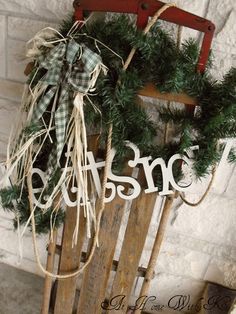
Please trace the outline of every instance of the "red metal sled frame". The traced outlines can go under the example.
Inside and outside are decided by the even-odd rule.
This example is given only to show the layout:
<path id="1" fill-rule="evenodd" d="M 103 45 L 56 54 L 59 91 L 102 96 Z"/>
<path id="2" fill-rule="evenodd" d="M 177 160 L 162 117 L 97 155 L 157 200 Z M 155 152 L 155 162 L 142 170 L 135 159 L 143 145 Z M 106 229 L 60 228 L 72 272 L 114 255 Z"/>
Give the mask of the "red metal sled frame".
<path id="1" fill-rule="evenodd" d="M 154 15 L 157 10 L 161 8 L 164 4 L 163 2 L 154 0 L 148 0 L 144 1 L 136 0 L 117 0 L 113 1 L 109 0 L 74 0 L 75 16 L 76 20 L 83 20 L 84 11 L 101 12 L 107 12 L 126 13 L 137 14 L 137 25 L 139 28 L 143 28 L 146 26 L 149 17 Z M 199 59 L 197 67 L 197 70 L 203 73 L 206 67 L 207 62 L 209 55 L 212 41 L 215 29 L 215 25 L 210 21 L 201 17 L 195 15 L 175 7 L 171 7 L 161 15 L 160 19 L 179 25 L 187 27 L 204 33 Z"/>

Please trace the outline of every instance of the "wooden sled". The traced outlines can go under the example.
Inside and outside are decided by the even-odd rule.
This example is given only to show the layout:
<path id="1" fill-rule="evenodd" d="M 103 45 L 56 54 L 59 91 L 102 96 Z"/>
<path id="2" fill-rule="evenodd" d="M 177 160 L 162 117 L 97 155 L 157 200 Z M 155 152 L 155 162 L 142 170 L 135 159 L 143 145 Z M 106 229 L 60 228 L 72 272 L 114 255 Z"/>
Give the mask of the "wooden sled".
<path id="1" fill-rule="evenodd" d="M 96 249 L 92 261 L 80 277 L 81 281 L 78 301 L 76 297 L 77 282 L 78 278 L 72 278 L 58 281 L 53 285 L 52 279 L 46 276 L 42 310 L 41 314 L 48 314 L 50 301 L 54 314 L 76 314 L 126 313 L 129 307 L 132 290 L 137 278 L 143 282 L 140 292 L 140 296 L 148 295 L 150 283 L 153 277 L 154 269 L 160 249 L 174 196 L 166 197 L 161 217 L 149 263 L 147 268 L 143 268 L 140 264 L 140 260 L 148 233 L 158 193 L 145 194 L 145 181 L 141 172 L 138 178 L 143 189 L 139 197 L 133 201 L 129 210 L 129 215 L 119 257 L 114 260 L 120 229 L 124 217 L 126 203 L 118 196 L 111 202 L 106 205 L 102 218 L 99 239 L 99 245 Z M 59 254 L 58 274 L 66 274 L 77 270 L 86 259 L 89 253 L 90 243 L 85 247 L 85 236 L 86 222 L 81 210 L 79 240 L 77 246 L 72 249 L 71 244 L 76 218 L 76 208 L 67 207 L 62 240 L 60 245 L 56 245 L 56 231 L 54 236 L 55 241 L 48 246 L 47 270 L 52 272 L 55 267 L 55 254 Z M 147 23 L 148 17 L 153 15 L 157 10 L 163 6 L 162 2 L 154 0 L 141 1 L 135 0 L 118 0 L 114 1 L 106 0 L 83 0 L 74 2 L 75 16 L 78 20 L 82 20 L 84 11 L 115 12 L 137 14 L 137 26 L 143 28 Z M 214 32 L 214 26 L 210 21 L 174 7 L 163 13 L 160 18 L 166 21 L 194 29 L 204 33 L 197 71 L 204 72 L 207 61 Z M 196 99 L 184 94 L 159 93 L 151 83 L 140 91 L 140 95 L 171 101 L 175 101 L 188 105 L 192 113 L 197 103 Z M 121 307 L 112 303 L 114 309 L 106 310 L 106 306 L 111 304 L 112 299 L 119 295 L 125 296 Z M 96 154 L 98 150 L 98 137 L 94 136 L 89 139 L 90 149 Z M 131 175 L 131 169 L 124 169 L 126 175 Z M 140 313 L 142 309 L 136 309 L 134 313 Z"/>

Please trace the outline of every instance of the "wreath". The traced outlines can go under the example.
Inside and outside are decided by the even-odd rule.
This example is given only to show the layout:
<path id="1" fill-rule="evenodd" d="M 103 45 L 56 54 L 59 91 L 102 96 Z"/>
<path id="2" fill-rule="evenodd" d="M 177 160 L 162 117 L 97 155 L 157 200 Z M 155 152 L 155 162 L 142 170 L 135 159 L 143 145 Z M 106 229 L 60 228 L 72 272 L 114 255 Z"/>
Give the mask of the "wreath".
<path id="1" fill-rule="evenodd" d="M 23 97 L 22 110 L 27 116 L 26 122 L 12 141 L 12 149 L 7 165 L 7 177 L 12 179 L 10 186 L 0 191 L 3 208 L 15 213 L 14 225 L 27 224 L 31 215 L 27 176 L 30 166 L 46 172 L 45 188 L 39 194 L 40 198 L 55 200 L 62 183 L 68 185 L 71 178 L 77 180 L 77 186 L 85 184 L 87 179 L 82 173 L 82 179 L 77 177 L 85 160 L 87 144 L 85 126 L 87 130 L 100 131 L 101 145 L 104 146 L 112 122 L 112 145 L 116 149 L 115 172 L 120 172 L 128 153 L 125 144 L 127 140 L 133 142 L 141 151 L 143 155 L 150 155 L 154 158 L 162 157 L 166 162 L 174 153 L 184 155 L 190 146 L 199 145 L 199 150 L 194 154 L 193 167 L 195 176 L 199 179 L 209 174 L 211 170 L 221 158 L 223 146 L 218 144 L 220 139 L 236 137 L 236 69 L 232 68 L 224 77 L 222 81 L 215 80 L 209 73 L 213 63 L 211 56 L 204 74 L 196 72 L 199 53 L 199 48 L 196 40 L 190 39 L 178 46 L 173 37 L 156 22 L 147 35 L 137 29 L 125 14 L 108 20 L 80 24 L 71 19 L 63 23 L 59 32 L 49 28 L 37 34 L 33 40 L 29 42 L 28 56 L 34 59 L 34 66 L 29 78 L 27 92 Z M 184 108 L 178 109 L 174 107 L 158 107 L 159 118 L 156 122 L 142 106 L 137 105 L 137 93 L 149 82 L 154 83 L 160 92 L 184 92 L 198 100 L 198 111 L 192 116 Z M 49 206 L 45 211 L 35 205 L 34 212 L 37 233 L 47 232 L 53 226 L 58 227 L 64 220 L 64 210 L 58 206 Z M 171 123 L 175 130 L 175 138 L 157 145 L 155 139 L 165 136 L 159 131 L 161 123 L 167 124 Z M 127 71 L 124 71 L 123 65 L 130 51 L 134 46 L 136 51 Z M 32 187 L 37 190 L 42 184 L 40 178 L 32 176 Z M 177 181 L 183 176 L 181 168 L 176 165 L 174 172 Z M 236 162 L 236 152 L 232 149 L 228 158 L 230 162 Z M 73 168 L 68 177 L 62 174 L 65 166 Z M 155 169 L 154 177 L 158 185 L 161 181 L 159 171 Z M 72 159 L 65 154 L 72 151 Z"/>

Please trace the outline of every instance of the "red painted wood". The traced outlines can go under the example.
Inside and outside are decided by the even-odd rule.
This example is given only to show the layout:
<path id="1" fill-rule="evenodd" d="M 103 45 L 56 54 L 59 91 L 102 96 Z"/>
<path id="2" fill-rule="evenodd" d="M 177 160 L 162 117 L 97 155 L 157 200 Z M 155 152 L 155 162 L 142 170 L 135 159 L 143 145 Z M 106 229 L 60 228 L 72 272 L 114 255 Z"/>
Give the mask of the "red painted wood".
<path id="1" fill-rule="evenodd" d="M 153 16 L 157 10 L 161 8 L 165 3 L 161 2 L 162 1 L 150 0 L 143 1 L 137 0 L 115 0 L 117 1 L 103 0 L 98 1 L 96 0 L 79 0 L 80 4 L 76 10 L 82 10 L 95 11 L 106 12 L 129 13 L 138 14 L 141 6 L 145 15 Z M 176 7 L 172 7 L 165 11 L 160 18 L 169 22 L 188 27 L 203 32 L 211 32 L 215 29 L 209 29 L 209 26 L 212 26 L 212 23 L 206 19 L 185 11 Z"/>
<path id="2" fill-rule="evenodd" d="M 118 0 L 114 1 L 106 0 L 76 0 L 75 7 L 75 16 L 77 20 L 81 19 L 82 13 L 84 10 L 91 11 L 109 12 L 126 13 L 132 13 L 138 15 L 137 19 L 137 23 L 138 27 L 143 28 L 147 25 L 148 16 L 153 16 L 157 10 L 161 8 L 164 4 L 163 2 L 154 0 L 142 0 L 144 1 L 136 0 Z M 201 72 L 204 72 L 207 62 L 209 56 L 212 39 L 214 34 L 215 28 L 214 24 L 208 20 L 175 7 L 171 7 L 162 14 L 160 18 L 161 19 L 175 24 L 184 26 L 205 33 L 205 35 L 202 44 L 197 70 Z"/>
<path id="3" fill-rule="evenodd" d="M 213 32 L 207 33 L 205 33 L 203 40 L 201 49 L 198 63 L 197 70 L 202 73 L 205 71 L 206 66 L 211 48 L 211 46 L 214 34 L 215 28 L 214 24 L 208 26 L 213 28 Z"/>

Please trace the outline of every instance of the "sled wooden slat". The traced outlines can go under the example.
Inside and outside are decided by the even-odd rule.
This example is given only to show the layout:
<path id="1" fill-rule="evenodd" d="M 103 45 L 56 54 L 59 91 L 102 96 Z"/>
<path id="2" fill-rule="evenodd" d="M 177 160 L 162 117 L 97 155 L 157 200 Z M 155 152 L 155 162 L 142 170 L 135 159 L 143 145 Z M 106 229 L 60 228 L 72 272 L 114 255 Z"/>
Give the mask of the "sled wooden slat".
<path id="1" fill-rule="evenodd" d="M 137 273 L 136 276 L 139 277 L 145 277 L 146 269 L 147 268 L 142 267 L 138 267 Z M 83 251 L 81 255 L 81 263 L 85 263 L 87 259 L 88 253 Z M 113 260 L 112 267 L 111 271 L 117 271 L 118 265 L 118 260 Z M 61 247 L 62 246 L 58 245 L 57 244 L 55 254 L 60 255 L 61 253 Z"/>
<path id="2" fill-rule="evenodd" d="M 107 284 L 112 266 L 114 253 L 122 218 L 124 211 L 125 201 L 118 196 L 116 196 L 114 200 L 106 206 L 101 223 L 99 241 L 99 246 L 96 250 L 92 261 L 85 271 L 83 277 L 78 307 L 77 314 L 88 314 L 86 313 L 100 314 L 102 310 L 101 304 L 104 300 L 107 286 Z"/>
<path id="3" fill-rule="evenodd" d="M 85 239 L 86 231 L 86 219 L 84 216 L 83 207 L 81 207 L 80 214 L 79 233 L 78 242 L 76 246 L 72 249 L 72 239 L 76 223 L 76 219 L 77 207 L 67 207 L 64 227 L 62 241 L 60 260 L 58 273 L 61 274 L 74 272 L 76 270 L 80 267 L 80 262 L 83 244 Z M 55 303 L 54 310 L 54 314 L 71 314 L 73 310 L 76 291 L 76 287 L 77 277 L 74 277 L 58 281 Z M 96 135 L 88 138 L 89 146 L 89 150 L 92 150 L 96 155 L 98 144 L 98 136 Z M 70 198 L 74 201 L 76 200 L 76 194 L 68 193 L 70 194 Z"/>
<path id="4" fill-rule="evenodd" d="M 92 260 L 88 267 L 84 271 L 79 300 L 77 314 L 85 314 L 89 313 L 98 314 L 102 314 L 102 309 L 101 304 L 104 300 L 106 295 L 107 287 L 108 282 L 113 263 L 113 259 L 117 242 L 119 232 L 124 212 L 126 201 L 116 195 L 113 201 L 106 204 L 105 207 L 101 222 L 99 236 L 99 245 L 96 249 Z M 129 169 L 124 169 L 124 175 L 131 175 L 132 171 L 130 167 Z M 128 185 L 125 185 L 125 192 L 128 192 Z"/>
<path id="5" fill-rule="evenodd" d="M 110 300 L 115 297 L 119 295 L 125 295 L 125 299 L 122 305 L 122 309 L 116 309 L 110 310 L 106 313 L 116 314 L 114 313 L 121 314 L 126 313 L 129 304 L 129 300 L 132 289 L 137 273 L 141 256 L 143 251 L 151 220 L 157 196 L 158 193 L 146 194 L 143 189 L 139 197 L 133 201 L 130 211 L 130 213 L 126 230 L 117 270 L 113 284 Z"/>
<path id="6" fill-rule="evenodd" d="M 185 93 L 169 93 L 163 92 L 165 93 L 160 92 L 155 85 L 150 83 L 151 84 L 147 84 L 143 89 L 139 91 L 139 95 L 148 97 L 155 98 L 168 101 L 172 101 L 176 102 L 190 105 L 194 106 L 198 105 L 198 102 L 196 98 L 190 96 Z"/>
<path id="7" fill-rule="evenodd" d="M 60 259 L 59 270 L 59 274 L 64 274 L 69 273 L 75 271 L 79 267 L 83 241 L 85 237 L 86 221 L 83 214 L 83 209 L 81 208 L 80 214 L 79 237 L 77 245 L 72 249 L 72 239 L 76 222 L 76 207 L 67 207 L 65 222 L 62 241 L 62 249 Z M 58 281 L 54 312 L 54 314 L 71 314 L 73 310 L 75 294 L 76 290 L 76 278 L 72 277 L 67 279 Z"/>

